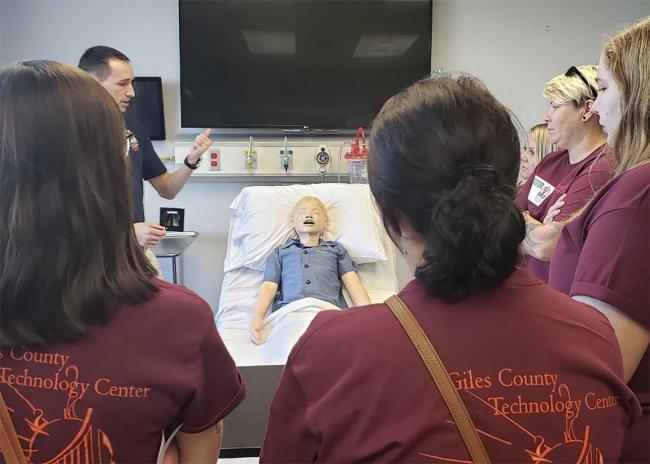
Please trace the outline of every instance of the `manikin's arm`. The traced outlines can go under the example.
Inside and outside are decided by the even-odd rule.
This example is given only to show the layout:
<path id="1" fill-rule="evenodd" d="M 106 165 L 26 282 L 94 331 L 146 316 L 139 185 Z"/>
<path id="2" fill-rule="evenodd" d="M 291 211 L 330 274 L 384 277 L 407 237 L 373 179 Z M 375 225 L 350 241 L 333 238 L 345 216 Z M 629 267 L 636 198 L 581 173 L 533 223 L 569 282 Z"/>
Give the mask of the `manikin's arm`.
<path id="1" fill-rule="evenodd" d="M 254 343 L 258 344 L 263 343 L 260 332 L 263 326 L 264 317 L 270 305 L 274 299 L 278 289 L 278 283 L 266 281 L 261 286 L 257 304 L 251 319 L 250 331 L 251 339 Z"/>
<path id="2" fill-rule="evenodd" d="M 369 297 L 358 276 L 357 272 L 351 271 L 343 275 L 341 279 L 355 306 L 362 306 L 371 304 Z"/>
<path id="3" fill-rule="evenodd" d="M 628 382 L 634 373 L 650 343 L 650 331 L 630 318 L 622 312 L 613 306 L 603 301 L 592 297 L 581 295 L 574 295 L 574 299 L 589 305 L 603 313 L 608 319 L 615 332 L 618 341 L 622 356 L 624 373 L 624 381 Z"/>

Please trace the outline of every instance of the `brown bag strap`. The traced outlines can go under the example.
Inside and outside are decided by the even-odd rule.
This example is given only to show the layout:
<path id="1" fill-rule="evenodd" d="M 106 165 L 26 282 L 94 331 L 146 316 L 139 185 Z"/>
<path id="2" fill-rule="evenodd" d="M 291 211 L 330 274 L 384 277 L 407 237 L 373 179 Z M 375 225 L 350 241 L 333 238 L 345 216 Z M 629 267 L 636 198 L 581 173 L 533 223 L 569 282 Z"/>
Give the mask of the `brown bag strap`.
<path id="1" fill-rule="evenodd" d="M 402 299 L 395 295 L 385 301 L 406 332 L 417 350 L 443 398 L 456 425 L 473 462 L 479 464 L 489 464 L 490 461 L 483 444 L 473 423 L 445 367 L 422 328 Z"/>
<path id="2" fill-rule="evenodd" d="M 0 450 L 7 464 L 28 464 L 26 459 L 19 441 L 7 407 L 0 392 Z"/>

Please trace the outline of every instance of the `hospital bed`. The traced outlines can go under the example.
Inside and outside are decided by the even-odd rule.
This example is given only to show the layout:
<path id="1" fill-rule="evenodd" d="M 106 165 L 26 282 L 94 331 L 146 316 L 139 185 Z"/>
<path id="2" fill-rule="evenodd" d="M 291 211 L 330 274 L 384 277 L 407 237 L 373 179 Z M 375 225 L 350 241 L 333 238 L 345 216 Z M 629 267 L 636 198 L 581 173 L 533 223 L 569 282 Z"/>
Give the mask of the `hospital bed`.
<path id="1" fill-rule="evenodd" d="M 395 248 L 385 230 L 367 185 L 332 184 L 268 186 L 247 187 L 235 198 L 229 208 L 230 224 L 221 295 L 215 318 L 222 339 L 239 368 L 246 384 L 247 398 L 225 421 L 222 457 L 248 456 L 254 463 L 263 440 L 270 404 L 280 379 L 282 369 L 292 348 L 316 314 L 328 306 L 306 299 L 285 306 L 268 317 L 271 322 L 267 342 L 257 346 L 250 341 L 248 328 L 256 303 L 266 261 L 270 253 L 292 236 L 291 213 L 296 202 L 303 196 L 317 196 L 328 209 L 329 226 L 323 239 L 339 241 L 346 249 L 357 266 L 360 279 L 367 291 L 372 302 L 382 302 L 398 291 Z M 352 302 L 344 292 L 348 305 Z"/>
<path id="2" fill-rule="evenodd" d="M 268 342 L 257 346 L 250 341 L 248 329 L 252 313 L 255 307 L 266 261 L 270 253 L 292 236 L 291 213 L 294 205 L 303 196 L 317 196 L 328 209 L 329 224 L 324 239 L 339 241 L 348 251 L 359 271 L 359 276 L 372 302 L 382 302 L 398 291 L 395 248 L 385 230 L 367 185 L 351 184 L 315 184 L 311 185 L 267 186 L 245 187 L 229 207 L 230 225 L 221 296 L 215 318 L 221 337 L 238 366 L 284 365 L 291 349 L 317 312 L 327 307 L 298 302 L 297 308 L 282 308 L 269 317 L 272 323 L 267 327 Z M 349 306 L 351 301 L 344 291 Z"/>

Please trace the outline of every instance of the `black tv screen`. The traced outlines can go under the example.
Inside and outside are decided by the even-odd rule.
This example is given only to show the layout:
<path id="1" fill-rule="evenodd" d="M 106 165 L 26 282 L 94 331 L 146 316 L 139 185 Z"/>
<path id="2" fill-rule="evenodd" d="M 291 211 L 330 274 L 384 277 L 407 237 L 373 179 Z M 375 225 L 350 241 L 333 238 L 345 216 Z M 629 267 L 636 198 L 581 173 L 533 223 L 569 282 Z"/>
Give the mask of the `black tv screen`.
<path id="1" fill-rule="evenodd" d="M 187 127 L 345 129 L 367 126 L 387 98 L 430 72 L 432 8 L 431 0 L 222 0 L 180 0 L 181 126 Z"/>
<path id="2" fill-rule="evenodd" d="M 127 111 L 126 117 L 134 119 L 143 129 L 148 137 L 152 140 L 165 140 L 166 136 L 165 131 L 164 112 L 162 92 L 162 83 L 160 77 L 135 77 L 133 84 L 135 93 L 135 97 L 131 102 Z"/>

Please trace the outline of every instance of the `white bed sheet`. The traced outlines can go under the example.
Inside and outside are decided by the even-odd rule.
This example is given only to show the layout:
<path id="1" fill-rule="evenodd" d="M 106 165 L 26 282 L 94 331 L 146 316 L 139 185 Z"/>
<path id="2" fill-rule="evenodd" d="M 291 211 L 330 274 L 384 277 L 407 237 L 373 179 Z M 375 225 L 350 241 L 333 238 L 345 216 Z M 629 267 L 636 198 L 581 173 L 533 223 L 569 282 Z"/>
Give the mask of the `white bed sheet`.
<path id="1" fill-rule="evenodd" d="M 257 346 L 250 341 L 248 329 L 252 312 L 255 306 L 259 289 L 262 283 L 263 272 L 244 268 L 225 273 L 219 308 L 216 317 L 217 327 L 222 338 L 232 357 L 238 366 L 265 365 L 284 365 L 291 348 L 300 335 L 298 329 L 270 335 L 268 342 Z M 386 261 L 358 266 L 360 278 L 368 292 L 370 299 L 373 303 L 383 302 L 398 291 L 394 265 L 394 251 L 392 251 L 393 257 Z M 289 338 L 277 339 L 280 334 L 289 335 Z M 349 296 L 344 292 L 346 299 L 350 305 Z"/>

